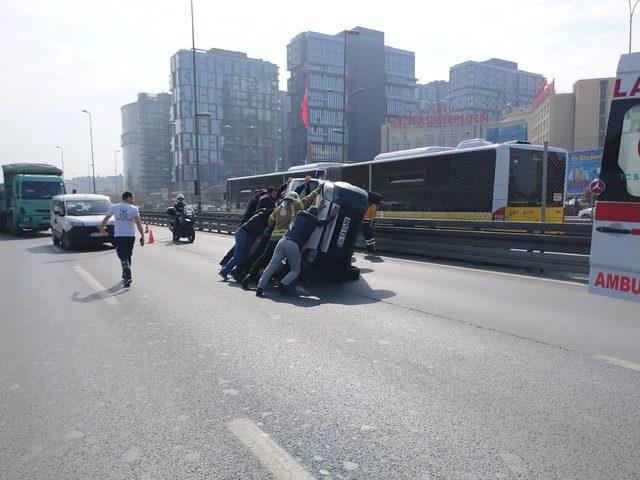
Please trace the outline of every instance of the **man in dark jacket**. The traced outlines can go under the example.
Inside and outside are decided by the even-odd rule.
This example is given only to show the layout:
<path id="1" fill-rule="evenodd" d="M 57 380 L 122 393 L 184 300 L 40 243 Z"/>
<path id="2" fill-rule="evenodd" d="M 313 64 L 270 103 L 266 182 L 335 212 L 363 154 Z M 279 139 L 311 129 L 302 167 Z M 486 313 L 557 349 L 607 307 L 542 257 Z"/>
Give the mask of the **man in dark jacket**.
<path id="1" fill-rule="evenodd" d="M 311 207 L 308 211 L 303 211 L 297 214 L 290 227 L 276 246 L 273 257 L 261 277 L 256 292 L 256 296 L 263 296 L 264 290 L 272 276 L 281 265 L 283 260 L 287 260 L 290 270 L 280 283 L 280 289 L 283 293 L 287 293 L 290 286 L 300 274 L 301 266 L 301 249 L 308 240 L 318 226 L 325 225 L 334 220 L 339 210 L 339 205 L 335 205 L 332 210 L 329 216 L 323 220 L 319 220 L 317 217 L 319 209 L 315 207 Z M 324 208 L 324 200 L 320 204 L 320 209 Z"/>
<path id="2" fill-rule="evenodd" d="M 267 226 L 269 217 L 274 209 L 263 209 L 258 211 L 247 221 L 242 224 L 237 230 L 235 234 L 235 238 L 234 253 L 231 259 L 220 270 L 219 274 L 226 282 L 228 273 L 235 267 L 243 265 L 248 251 L 256 237 L 263 232 Z"/>
<path id="3" fill-rule="evenodd" d="M 257 282 L 260 277 L 261 270 L 265 268 L 270 262 L 278 242 L 284 234 L 281 232 L 276 232 L 271 236 L 274 226 L 270 226 L 268 232 L 262 235 L 260 243 L 253 253 L 248 258 L 246 264 L 249 267 L 246 272 L 246 276 L 241 281 L 241 287 L 247 291 L 249 288 L 249 283 Z M 315 198 L 310 196 L 311 190 L 311 176 L 306 176 L 302 184 L 297 187 L 293 190 L 297 195 L 301 195 L 304 190 L 305 198 L 312 201 L 308 205 L 312 203 Z M 273 214 L 269 222 L 272 223 Z M 290 178 L 285 186 L 292 180 Z"/>
<path id="4" fill-rule="evenodd" d="M 293 178 L 289 178 L 286 182 L 277 189 L 270 187 L 259 198 L 257 206 L 257 210 L 264 208 L 271 208 L 275 209 L 277 200 L 286 189 Z M 251 267 L 257 263 L 256 261 L 261 257 L 269 245 L 269 237 L 268 232 L 262 238 L 261 242 L 251 255 L 247 259 L 246 264 Z M 311 176 L 306 176 L 302 184 L 297 187 L 294 191 L 299 195 L 306 191 L 305 195 L 310 194 L 310 188 Z M 271 249 L 267 257 L 261 260 L 252 277 L 252 281 L 257 281 L 259 275 L 258 271 L 266 266 L 271 258 L 274 249 Z M 231 248 L 219 264 L 223 267 L 234 254 L 234 247 Z M 237 268 L 235 271 L 239 273 Z"/>
<path id="5" fill-rule="evenodd" d="M 248 202 L 243 215 L 241 222 L 241 224 L 245 223 L 248 220 L 255 214 L 258 209 L 258 202 L 264 191 L 258 190 L 254 190 L 254 195 Z"/>

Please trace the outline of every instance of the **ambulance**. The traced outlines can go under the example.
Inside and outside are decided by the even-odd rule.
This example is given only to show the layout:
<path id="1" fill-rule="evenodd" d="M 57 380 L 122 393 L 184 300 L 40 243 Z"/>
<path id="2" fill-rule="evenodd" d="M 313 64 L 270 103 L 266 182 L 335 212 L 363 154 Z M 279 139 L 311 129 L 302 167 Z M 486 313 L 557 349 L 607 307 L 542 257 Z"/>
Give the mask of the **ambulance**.
<path id="1" fill-rule="evenodd" d="M 590 265 L 589 292 L 625 300 L 640 302 L 640 52 L 622 55 L 619 62 L 606 134 L 600 177 L 592 185 L 592 191 L 598 194 L 593 225 Z"/>

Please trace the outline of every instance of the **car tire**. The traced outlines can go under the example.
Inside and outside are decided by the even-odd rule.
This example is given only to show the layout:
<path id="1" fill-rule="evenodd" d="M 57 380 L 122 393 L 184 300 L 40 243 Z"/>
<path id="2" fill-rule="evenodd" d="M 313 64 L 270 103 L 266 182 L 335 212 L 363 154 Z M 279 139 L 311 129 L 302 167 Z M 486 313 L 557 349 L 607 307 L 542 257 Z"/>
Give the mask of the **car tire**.
<path id="1" fill-rule="evenodd" d="M 52 236 L 52 241 L 54 246 L 59 246 L 61 242 L 60 239 L 57 238 L 55 234 L 56 233 L 52 231 L 51 238 Z"/>
<path id="2" fill-rule="evenodd" d="M 66 233 L 64 231 L 62 234 L 61 241 L 60 239 L 61 244 L 64 249 L 69 250 L 73 249 L 73 244 Z"/>

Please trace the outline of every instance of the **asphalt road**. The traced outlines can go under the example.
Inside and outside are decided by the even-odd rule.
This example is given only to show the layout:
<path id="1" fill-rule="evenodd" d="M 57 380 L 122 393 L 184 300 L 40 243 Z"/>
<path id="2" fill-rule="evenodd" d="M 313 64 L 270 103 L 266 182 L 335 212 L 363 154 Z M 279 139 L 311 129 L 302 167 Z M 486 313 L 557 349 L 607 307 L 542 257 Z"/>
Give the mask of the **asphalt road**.
<path id="1" fill-rule="evenodd" d="M 156 244 L 134 249 L 134 287 L 121 289 L 115 252 L 108 248 L 68 252 L 52 245 L 49 236 L 0 237 L 0 479 L 282 479 L 286 478 L 419 479 L 640 479 L 640 306 L 588 295 L 582 284 L 386 257 L 377 263 L 356 256 L 363 273 L 361 281 L 334 285 L 315 279 L 301 283 L 309 294 L 283 297 L 271 291 L 263 300 L 217 278 L 217 262 L 231 244 L 231 236 L 200 234 L 193 245 L 169 243 L 166 230 L 156 229 Z"/>

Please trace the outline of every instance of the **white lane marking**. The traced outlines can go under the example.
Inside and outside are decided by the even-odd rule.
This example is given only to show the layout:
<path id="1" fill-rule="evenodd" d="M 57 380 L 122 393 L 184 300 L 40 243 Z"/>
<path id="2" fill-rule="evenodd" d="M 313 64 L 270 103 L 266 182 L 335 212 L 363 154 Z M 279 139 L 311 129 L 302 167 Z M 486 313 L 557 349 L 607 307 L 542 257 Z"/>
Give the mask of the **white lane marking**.
<path id="1" fill-rule="evenodd" d="M 305 468 L 301 465 L 289 454 L 277 444 L 252 421 L 245 418 L 232 420 L 227 426 L 232 433 L 246 446 L 250 448 L 260 461 L 271 473 L 276 480 L 313 480 L 313 478 Z"/>
<path id="2" fill-rule="evenodd" d="M 119 304 L 119 301 L 115 298 L 105 293 L 107 289 L 98 282 L 93 276 L 89 274 L 86 270 L 79 266 L 73 266 L 73 268 L 76 272 L 107 304 L 111 306 L 115 306 Z"/>
<path id="3" fill-rule="evenodd" d="M 613 357 L 602 355 L 594 355 L 593 358 L 608 363 L 625 368 L 633 370 L 640 372 L 640 364 L 635 363 Z"/>

